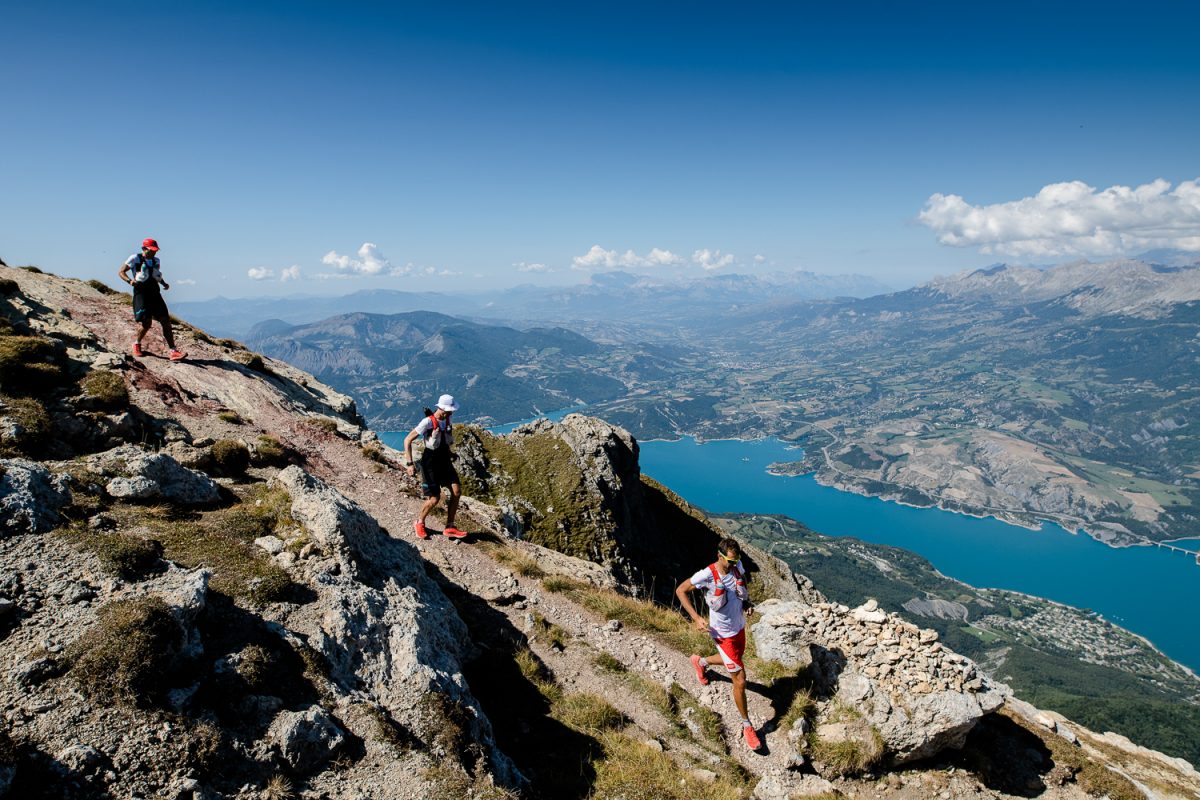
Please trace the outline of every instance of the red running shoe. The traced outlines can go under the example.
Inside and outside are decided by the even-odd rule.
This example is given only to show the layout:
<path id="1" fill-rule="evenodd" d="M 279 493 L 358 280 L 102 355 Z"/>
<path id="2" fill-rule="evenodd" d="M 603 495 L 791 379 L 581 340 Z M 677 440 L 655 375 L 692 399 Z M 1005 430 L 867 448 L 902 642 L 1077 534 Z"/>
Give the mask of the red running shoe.
<path id="1" fill-rule="evenodd" d="M 132 355 L 135 357 L 143 357 L 144 354 L 140 343 L 135 341 L 132 347 Z"/>
<path id="2" fill-rule="evenodd" d="M 467 533 L 452 526 L 447 526 L 443 531 L 444 536 L 455 539 L 462 539 L 466 537 Z"/>
<path id="3" fill-rule="evenodd" d="M 170 351 L 169 358 L 172 361 L 183 361 L 186 357 L 186 353 L 177 349 L 175 349 Z"/>
<path id="4" fill-rule="evenodd" d="M 709 684 L 709 680 L 706 675 L 706 671 L 704 661 L 699 655 L 692 655 L 690 658 L 692 664 L 696 672 L 697 678 L 699 683 L 704 686 Z"/>
<path id="5" fill-rule="evenodd" d="M 415 520 L 413 526 L 417 537 L 424 540 L 429 538 L 423 521 L 419 520 Z"/>
<path id="6" fill-rule="evenodd" d="M 745 725 L 743 729 L 743 733 L 746 744 L 749 749 L 753 751 L 761 750 L 762 744 L 753 726 L 751 725 Z"/>

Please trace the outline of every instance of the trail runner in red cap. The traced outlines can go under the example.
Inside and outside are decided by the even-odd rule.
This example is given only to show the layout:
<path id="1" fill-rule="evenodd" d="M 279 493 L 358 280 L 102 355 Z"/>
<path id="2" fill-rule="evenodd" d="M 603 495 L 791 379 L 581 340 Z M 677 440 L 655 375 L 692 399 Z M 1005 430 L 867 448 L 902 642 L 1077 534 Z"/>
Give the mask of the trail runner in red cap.
<path id="1" fill-rule="evenodd" d="M 136 358 L 145 355 L 141 343 L 156 318 L 160 323 L 171 361 L 182 361 L 187 355 L 176 347 L 174 339 L 168 310 L 160 290 L 169 290 L 169 284 L 162 278 L 161 265 L 158 256 L 159 246 L 155 239 L 148 238 L 143 241 L 140 253 L 136 253 L 126 260 L 119 271 L 119 277 L 133 287 L 133 303 L 134 319 L 141 325 L 132 347 L 132 353 Z"/>

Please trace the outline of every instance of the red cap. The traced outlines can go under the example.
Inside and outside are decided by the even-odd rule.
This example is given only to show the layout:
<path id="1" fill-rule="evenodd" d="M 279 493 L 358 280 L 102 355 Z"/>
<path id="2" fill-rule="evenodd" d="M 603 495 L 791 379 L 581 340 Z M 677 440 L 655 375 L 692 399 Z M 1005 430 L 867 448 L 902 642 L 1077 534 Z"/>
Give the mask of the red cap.
<path id="1" fill-rule="evenodd" d="M 143 241 L 142 246 L 144 248 L 156 252 L 160 249 L 156 240 L 152 238 L 147 238 Z"/>

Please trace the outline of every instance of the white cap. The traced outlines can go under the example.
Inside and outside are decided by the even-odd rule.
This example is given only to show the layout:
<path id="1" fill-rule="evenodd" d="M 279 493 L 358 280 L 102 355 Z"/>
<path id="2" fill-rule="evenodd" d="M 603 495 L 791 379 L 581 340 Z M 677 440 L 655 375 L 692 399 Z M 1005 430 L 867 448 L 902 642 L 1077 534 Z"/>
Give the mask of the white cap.
<path id="1" fill-rule="evenodd" d="M 437 408 L 446 411 L 453 412 L 458 410 L 458 406 L 453 396 L 449 394 L 443 394 L 439 399 L 437 403 Z"/>

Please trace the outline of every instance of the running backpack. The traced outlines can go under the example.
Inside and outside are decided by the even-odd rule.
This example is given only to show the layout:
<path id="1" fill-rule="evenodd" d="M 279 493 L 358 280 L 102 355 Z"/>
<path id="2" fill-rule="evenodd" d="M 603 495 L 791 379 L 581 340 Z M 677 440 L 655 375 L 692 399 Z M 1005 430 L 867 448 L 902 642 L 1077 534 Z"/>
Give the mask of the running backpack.
<path id="1" fill-rule="evenodd" d="M 433 411 L 425 407 L 424 411 L 427 418 L 431 421 L 432 429 L 425 443 L 426 449 L 435 450 L 440 448 L 444 439 L 444 433 L 448 433 L 451 428 L 451 424 L 448 419 L 443 430 Z"/>
<path id="2" fill-rule="evenodd" d="M 710 610 L 719 611 L 724 607 L 728 600 L 726 589 L 721 585 L 721 578 L 715 562 L 708 567 L 714 579 L 714 588 L 706 594 L 706 601 Z M 731 566 L 730 570 L 735 579 L 735 590 L 740 598 L 745 599 L 746 593 L 746 585 L 741 573 L 736 566 Z"/>
<path id="3" fill-rule="evenodd" d="M 156 257 L 147 260 L 140 252 L 137 256 L 137 262 L 133 269 L 133 283 L 139 283 L 152 282 L 156 279 L 161 276 L 160 263 Z"/>

